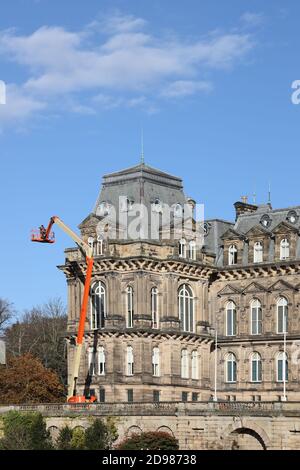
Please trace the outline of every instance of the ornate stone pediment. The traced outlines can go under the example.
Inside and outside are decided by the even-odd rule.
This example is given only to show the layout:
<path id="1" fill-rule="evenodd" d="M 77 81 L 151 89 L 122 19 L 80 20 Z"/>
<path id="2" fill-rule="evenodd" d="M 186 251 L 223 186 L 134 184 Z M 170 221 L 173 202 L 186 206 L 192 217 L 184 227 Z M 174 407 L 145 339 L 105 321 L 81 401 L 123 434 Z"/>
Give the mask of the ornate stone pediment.
<path id="1" fill-rule="evenodd" d="M 240 295 L 241 293 L 242 292 L 238 289 L 234 287 L 229 284 L 216 294 L 219 296 L 237 295 Z"/>
<path id="2" fill-rule="evenodd" d="M 298 229 L 294 226 L 287 222 L 283 221 L 284 222 L 281 222 L 271 231 L 275 234 L 285 234 L 290 232 L 297 233 L 298 231 Z"/>
<path id="3" fill-rule="evenodd" d="M 251 283 L 243 289 L 242 293 L 245 294 L 250 293 L 267 292 L 268 292 L 268 289 L 262 285 L 256 282 L 253 282 Z"/>
<path id="4" fill-rule="evenodd" d="M 277 291 L 292 290 L 297 291 L 299 290 L 297 286 L 296 287 L 286 281 L 282 280 L 279 280 L 269 287 L 269 290 L 273 291 Z"/>
<path id="5" fill-rule="evenodd" d="M 224 240 L 241 240 L 245 238 L 244 235 L 238 232 L 233 229 L 229 228 L 222 236 L 221 239 Z"/>
<path id="6" fill-rule="evenodd" d="M 263 237 L 267 236 L 271 236 L 271 232 L 264 228 L 260 225 L 257 225 L 253 227 L 244 235 L 248 238 L 263 236 Z"/>

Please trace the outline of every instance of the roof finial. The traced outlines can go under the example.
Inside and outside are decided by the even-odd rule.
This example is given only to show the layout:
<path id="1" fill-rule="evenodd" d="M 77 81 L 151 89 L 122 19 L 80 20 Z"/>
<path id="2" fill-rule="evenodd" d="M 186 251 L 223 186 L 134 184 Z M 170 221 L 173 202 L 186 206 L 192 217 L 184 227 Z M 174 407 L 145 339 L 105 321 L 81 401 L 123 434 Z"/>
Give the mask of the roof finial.
<path id="1" fill-rule="evenodd" d="M 271 183 L 269 180 L 268 198 L 268 204 L 271 204 Z"/>
<path id="2" fill-rule="evenodd" d="M 141 164 L 144 164 L 145 163 L 144 158 L 144 141 L 143 126 L 141 129 Z"/>

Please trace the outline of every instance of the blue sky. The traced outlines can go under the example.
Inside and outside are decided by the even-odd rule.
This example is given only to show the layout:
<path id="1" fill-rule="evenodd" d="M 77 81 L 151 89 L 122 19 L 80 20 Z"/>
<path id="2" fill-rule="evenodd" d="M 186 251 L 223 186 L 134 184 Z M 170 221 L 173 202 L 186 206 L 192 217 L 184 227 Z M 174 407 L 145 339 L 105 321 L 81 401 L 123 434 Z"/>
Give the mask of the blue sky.
<path id="1" fill-rule="evenodd" d="M 65 279 L 55 266 L 64 262 L 63 249 L 73 243 L 57 229 L 57 243 L 53 246 L 40 246 L 29 242 L 30 229 L 48 221 L 51 215 L 57 214 L 71 226 L 75 228 L 92 209 L 98 194 L 103 174 L 136 164 L 140 153 L 140 128 L 144 129 L 145 157 L 148 164 L 184 178 L 186 194 L 205 204 L 205 216 L 233 219 L 233 204 L 243 194 L 257 193 L 258 203 L 266 202 L 269 180 L 272 186 L 272 201 L 274 208 L 300 204 L 298 174 L 300 169 L 299 154 L 300 107 L 291 103 L 292 81 L 300 79 L 299 60 L 299 29 L 300 5 L 293 1 L 185 0 L 129 0 L 11 0 L 1 3 L 0 20 L 0 77 L 7 85 L 7 105 L 0 105 L 1 284 L 0 295 L 12 301 L 20 311 L 54 296 L 65 298 Z"/>

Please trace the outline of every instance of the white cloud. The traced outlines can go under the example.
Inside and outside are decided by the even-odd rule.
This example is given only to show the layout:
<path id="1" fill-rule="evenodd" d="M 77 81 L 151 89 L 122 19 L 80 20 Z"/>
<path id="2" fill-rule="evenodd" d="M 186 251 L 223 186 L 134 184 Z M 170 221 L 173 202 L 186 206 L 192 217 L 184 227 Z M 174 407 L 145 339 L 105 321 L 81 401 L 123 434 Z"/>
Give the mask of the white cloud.
<path id="1" fill-rule="evenodd" d="M 179 80 L 169 84 L 162 92 L 162 96 L 167 97 L 172 97 L 172 98 L 189 96 L 201 91 L 205 91 L 206 92 L 211 91 L 213 87 L 211 83 L 206 81 L 195 81 L 183 80 Z"/>
<path id="2" fill-rule="evenodd" d="M 31 117 L 35 114 L 45 109 L 46 105 L 45 103 L 27 94 L 22 88 L 15 85 L 6 85 L 6 105 L 0 105 L 0 124 L 11 123 L 17 123 Z"/>
<path id="3" fill-rule="evenodd" d="M 264 21 L 264 16 L 262 13 L 246 12 L 240 17 L 240 19 L 244 25 L 251 27 L 253 27 L 260 26 Z"/>
<path id="4" fill-rule="evenodd" d="M 178 38 L 170 40 L 163 37 L 156 37 L 146 32 L 146 21 L 140 18 L 118 14 L 103 21 L 96 21 L 80 31 L 72 32 L 61 27 L 45 26 L 28 35 L 19 35 L 13 30 L 0 31 L 0 57 L 18 64 L 27 77 L 19 88 L 20 117 L 32 115 L 31 108 L 41 109 L 55 101 L 55 105 L 59 111 L 60 96 L 72 96 L 70 111 L 91 114 L 93 104 L 82 101 L 86 92 L 96 96 L 104 108 L 123 106 L 135 106 L 144 103 L 149 107 L 152 99 L 152 107 L 156 108 L 155 102 L 159 96 L 170 97 L 185 96 L 212 88 L 211 79 L 202 81 L 203 72 L 208 73 L 233 66 L 253 48 L 254 42 L 251 35 L 238 32 L 229 34 L 219 33 L 210 34 L 207 38 L 191 41 L 186 41 Z M 7 105 L 6 112 L 2 111 L 2 120 L 5 113 L 9 113 Z M 75 95 L 78 103 L 74 104 Z M 15 114 L 17 105 L 15 99 Z M 28 110 L 26 114 L 26 102 Z"/>

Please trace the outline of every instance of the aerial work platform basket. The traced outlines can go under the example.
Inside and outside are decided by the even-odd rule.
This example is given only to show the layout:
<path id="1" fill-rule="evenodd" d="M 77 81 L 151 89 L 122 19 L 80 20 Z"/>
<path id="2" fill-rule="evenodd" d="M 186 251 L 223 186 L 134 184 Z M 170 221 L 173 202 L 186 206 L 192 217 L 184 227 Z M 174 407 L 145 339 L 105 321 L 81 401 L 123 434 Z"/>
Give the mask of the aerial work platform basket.
<path id="1" fill-rule="evenodd" d="M 51 233 L 47 234 L 47 230 L 42 226 L 38 229 L 35 229 L 31 230 L 31 241 L 33 242 L 46 243 L 55 243 L 55 236 L 54 232 L 49 232 Z"/>

